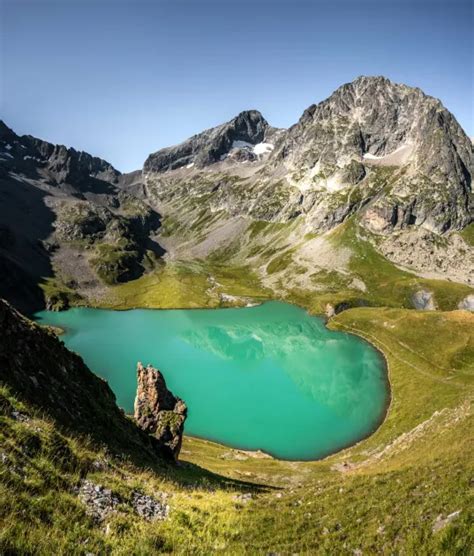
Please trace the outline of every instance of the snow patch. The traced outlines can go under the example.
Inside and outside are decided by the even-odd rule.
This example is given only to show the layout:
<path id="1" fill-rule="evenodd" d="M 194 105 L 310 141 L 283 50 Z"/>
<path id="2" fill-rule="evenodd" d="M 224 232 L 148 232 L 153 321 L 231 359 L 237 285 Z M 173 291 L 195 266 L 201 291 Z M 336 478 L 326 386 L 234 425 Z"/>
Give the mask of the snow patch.
<path id="1" fill-rule="evenodd" d="M 194 162 L 191 163 L 186 166 L 187 169 L 188 167 L 188 169 L 193 167 L 194 166 Z"/>
<path id="2" fill-rule="evenodd" d="M 24 155 L 23 158 L 23 160 L 34 160 L 34 161 L 42 163 L 45 162 L 43 159 L 36 157 L 28 155 Z"/>
<path id="3" fill-rule="evenodd" d="M 12 158 L 13 160 L 14 156 L 7 152 L 2 152 L 1 154 L 0 152 L 0 156 L 4 157 L 5 159 L 5 157 Z"/>
<path id="4" fill-rule="evenodd" d="M 367 153 L 363 155 L 364 160 L 365 159 L 374 160 L 379 160 L 385 157 L 382 157 L 376 156 L 370 153 Z"/>
<path id="5" fill-rule="evenodd" d="M 257 156 L 258 158 L 269 153 L 274 149 L 274 145 L 270 143 L 261 142 L 255 145 L 245 141 L 237 140 L 232 143 L 230 150 L 237 149 L 243 149 L 248 152 L 251 152 Z M 225 154 L 219 159 L 223 160 L 229 155 Z M 242 163 L 249 162 L 247 161 L 242 161 Z"/>
<path id="6" fill-rule="evenodd" d="M 5 148 L 6 150 L 10 150 L 12 149 L 12 145 L 8 144 L 6 146 L 5 144 Z"/>
<path id="7" fill-rule="evenodd" d="M 261 155 L 266 154 L 274 150 L 274 145 L 270 143 L 261 142 L 261 143 L 256 144 L 253 149 L 253 152 L 257 155 Z"/>
<path id="8" fill-rule="evenodd" d="M 397 166 L 402 165 L 408 160 L 411 155 L 413 151 L 413 146 L 411 143 L 407 143 L 397 148 L 395 151 L 383 156 L 377 156 L 370 153 L 366 153 L 363 155 L 363 159 L 382 166 Z"/>

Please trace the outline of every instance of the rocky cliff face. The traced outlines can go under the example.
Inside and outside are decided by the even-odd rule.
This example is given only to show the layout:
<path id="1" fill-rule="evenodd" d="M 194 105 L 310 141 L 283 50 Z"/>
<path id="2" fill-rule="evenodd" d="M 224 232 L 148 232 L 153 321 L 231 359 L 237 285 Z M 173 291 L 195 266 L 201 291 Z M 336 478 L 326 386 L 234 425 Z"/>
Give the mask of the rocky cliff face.
<path id="1" fill-rule="evenodd" d="M 18 136 L 0 119 L 0 159 L 3 172 L 13 172 L 34 178 L 42 177 L 48 183 L 52 185 L 60 185 L 65 184 L 87 191 L 93 189 L 107 188 L 106 184 L 117 184 L 121 175 L 113 166 L 104 160 L 90 155 L 90 154 L 60 145 L 56 145 L 31 136 Z"/>
<path id="2" fill-rule="evenodd" d="M 164 378 L 160 371 L 149 365 L 145 367 L 139 362 L 137 366 L 137 391 L 134 408 L 134 416 L 139 427 L 148 434 L 152 435 L 162 444 L 168 447 L 177 459 L 181 448 L 183 431 L 187 413 L 187 407 L 181 399 L 174 396 L 167 386 Z"/>
<path id="3" fill-rule="evenodd" d="M 129 420 L 117 406 L 114 395 L 107 383 L 91 372 L 80 357 L 66 348 L 53 331 L 41 327 L 25 318 L 6 302 L 0 299 L 0 382 L 9 387 L 19 398 L 24 400 L 43 411 L 57 422 L 58 426 L 73 432 L 89 436 L 114 451 L 148 459 L 165 458 L 172 459 L 173 453 L 165 443 L 145 434 Z"/>
<path id="4" fill-rule="evenodd" d="M 101 291 L 105 285 L 137 278 L 159 258 L 163 250 L 151 239 L 160 226 L 160 216 L 145 203 L 127 190 L 136 180 L 122 175 L 106 161 L 61 145 L 56 145 L 28 136 L 19 136 L 0 121 L 0 267 L 6 270 L 0 274 L 0 294 L 14 302 L 21 310 L 32 311 L 43 306 L 43 295 L 37 284 L 55 275 L 54 287 L 47 294 L 47 304 L 54 309 L 67 306 L 67 294 L 55 290 Z"/>
<path id="5" fill-rule="evenodd" d="M 186 182 L 192 192 L 192 182 L 201 167 L 212 164 L 219 177 L 209 201 L 212 207 L 273 221 L 286 221 L 303 214 L 314 231 L 331 229 L 356 211 L 369 229 L 377 233 L 387 233 L 412 226 L 419 226 L 440 233 L 453 229 L 460 230 L 472 220 L 474 205 L 471 185 L 474 168 L 474 156 L 471 142 L 455 119 L 442 105 L 440 101 L 426 95 L 419 89 L 393 83 L 384 77 L 361 77 L 353 82 L 342 86 L 325 101 L 307 108 L 297 124 L 285 131 L 273 131 L 258 113 L 256 130 L 240 115 L 229 123 L 198 135 L 174 148 L 163 150 L 150 156 L 144 167 L 145 178 L 152 194 L 155 189 L 163 200 L 177 191 L 174 176 L 157 176 L 164 170 L 174 170 L 186 165 L 192 170 L 193 178 Z M 229 149 L 239 129 L 246 131 L 237 137 L 252 144 L 265 139 L 265 158 L 229 156 Z M 240 178 L 237 185 L 228 182 L 236 176 Z M 218 187 L 225 175 L 226 188 Z M 242 162 L 249 163 L 243 173 Z"/>
<path id="6" fill-rule="evenodd" d="M 242 112 L 231 121 L 196 135 L 176 146 L 163 149 L 150 155 L 144 163 L 144 173 L 174 170 L 185 166 L 201 168 L 222 160 L 231 155 L 240 160 L 255 160 L 258 153 L 253 152 L 256 145 L 264 143 L 265 138 L 272 130 L 259 111 L 252 110 Z"/>
<path id="7" fill-rule="evenodd" d="M 355 184 L 371 182 L 369 175 L 384 167 L 391 175 L 389 185 L 365 197 L 372 202 L 363 212 L 363 221 L 376 232 L 416 225 L 441 232 L 451 229 L 461 229 L 471 221 L 473 208 L 471 184 L 474 165 L 473 146 L 455 119 L 442 105 L 440 101 L 426 95 L 419 89 L 393 83 L 382 77 L 372 78 L 362 77 L 340 88 L 326 100 L 307 109 L 298 123 L 290 129 L 272 157 L 282 161 L 287 169 L 297 173 L 295 183 L 329 193 L 350 191 Z"/>

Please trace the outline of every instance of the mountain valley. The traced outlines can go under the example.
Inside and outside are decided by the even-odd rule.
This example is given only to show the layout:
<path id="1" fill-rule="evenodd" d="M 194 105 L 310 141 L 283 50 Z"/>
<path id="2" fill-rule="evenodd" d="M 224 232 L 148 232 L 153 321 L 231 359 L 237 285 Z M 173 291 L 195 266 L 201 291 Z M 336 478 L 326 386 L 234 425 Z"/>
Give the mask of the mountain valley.
<path id="1" fill-rule="evenodd" d="M 16 133 L 0 121 L 0 299 L 0 394 L 1 552 L 7 554 L 120 554 L 191 553 L 469 554 L 473 544 L 472 483 L 473 466 L 472 405 L 474 398 L 474 153 L 472 141 L 441 102 L 417 89 L 379 77 L 361 77 L 338 88 L 329 98 L 306 109 L 297 123 L 287 129 L 273 128 L 257 110 L 243 111 L 230 121 L 147 156 L 142 169 L 124 175 L 107 162 L 83 152 Z M 370 436 L 319 461 L 283 461 L 262 452 L 233 448 L 183 434 L 186 403 L 173 395 L 167 411 L 176 406 L 172 441 L 147 434 L 117 406 L 111 388 L 63 345 L 61 330 L 31 322 L 41 309 L 61 311 L 77 307 L 101 309 L 181 309 L 249 307 L 271 300 L 287 301 L 325 319 L 327 328 L 368 341 L 382 354 L 391 393 L 385 420 Z M 303 336 L 299 323 L 279 334 L 269 325 L 253 340 L 273 349 L 294 344 Z M 137 366 L 143 392 L 164 379 L 155 368 Z M 191 338 L 223 357 L 220 344 L 204 330 Z M 144 402 L 139 419 L 150 422 L 150 409 Z M 229 326 L 228 342 L 238 337 L 238 330 Z M 178 463 L 168 454 L 170 441 L 175 455 L 181 450 Z M 243 327 L 245 337 L 253 337 L 251 328 Z"/>

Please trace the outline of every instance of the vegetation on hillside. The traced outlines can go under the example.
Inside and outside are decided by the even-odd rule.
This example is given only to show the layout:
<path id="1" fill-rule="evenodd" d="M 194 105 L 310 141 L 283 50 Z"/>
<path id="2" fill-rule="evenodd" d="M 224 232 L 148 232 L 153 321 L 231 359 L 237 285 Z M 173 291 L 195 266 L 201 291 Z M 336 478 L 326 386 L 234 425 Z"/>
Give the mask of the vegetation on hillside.
<path id="1" fill-rule="evenodd" d="M 4 553 L 67 554 L 150 554 L 167 552 L 207 554 L 211 552 L 267 554 L 271 552 L 394 554 L 469 554 L 474 541 L 471 483 L 473 470 L 472 403 L 474 397 L 473 336 L 474 316 L 464 311 L 427 313 L 400 309 L 358 308 L 345 311 L 330 321 L 330 326 L 366 337 L 386 353 L 393 400 L 386 420 L 373 435 L 353 447 L 319 462 L 284 462 L 192 438 L 184 439 L 181 467 L 155 468 L 116 458 L 87 439 L 59 432 L 54 422 L 18 400 L 7 388 L 1 390 L 1 516 L 0 551 Z M 120 502 L 102 522 L 92 517 L 76 492 L 84 480 L 109 488 Z M 159 500 L 165 499 L 170 508 L 165 520 L 149 521 L 135 512 L 132 501 L 137 491 Z M 433 336 L 437 345 L 444 349 L 433 349 Z"/>
<path id="2" fill-rule="evenodd" d="M 64 432 L 48 417 L 22 402 L 7 388 L 2 389 L 1 444 L 1 514 L 0 553 L 81 554 L 229 553 L 442 554 L 468 555 L 474 541 L 471 484 L 474 467 L 472 403 L 474 399 L 474 314 L 453 310 L 472 289 L 458 283 L 422 278 L 397 267 L 376 251 L 376 239 L 351 219 L 326 236 L 332 251 L 345 254 L 345 267 L 309 267 L 301 257 L 302 249 L 320 236 L 301 230 L 298 219 L 288 224 L 253 221 L 239 240 L 223 243 L 206 257 L 152 263 L 148 274 L 129 282 L 111 285 L 103 297 L 90 301 L 74 297 L 74 290 L 56 277 L 43 285 L 50 298 L 67 301 L 56 308 L 82 303 L 109 308 L 189 308 L 243 305 L 277 297 L 301 305 L 314 314 L 323 312 L 328 304 L 344 310 L 329 320 L 329 327 L 361 336 L 381 350 L 386 357 L 392 398 L 385 422 L 370 436 L 353 447 L 318 462 L 287 462 L 193 438 L 185 438 L 179 468 L 140 462 L 138 458 L 119 458 L 87 438 Z M 119 502 L 104 520 L 97 520 L 77 494 L 85 481 L 109 489 Z M 132 502 L 138 491 L 170 505 L 167 519 L 151 521 L 138 514 Z M 439 311 L 413 311 L 413 295 L 421 289 L 432 292 Z M 196 227 L 203 238 L 220 217 L 196 210 Z M 163 219 L 164 234 L 190 233 L 178 220 Z"/>

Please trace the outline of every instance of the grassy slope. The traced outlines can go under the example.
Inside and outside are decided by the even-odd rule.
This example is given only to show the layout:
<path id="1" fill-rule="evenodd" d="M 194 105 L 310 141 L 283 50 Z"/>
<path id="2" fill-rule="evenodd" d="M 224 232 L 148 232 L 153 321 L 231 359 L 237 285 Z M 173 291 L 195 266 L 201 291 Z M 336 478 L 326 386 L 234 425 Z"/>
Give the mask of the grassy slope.
<path id="1" fill-rule="evenodd" d="M 470 224 L 460 233 L 463 238 L 469 245 L 474 246 L 474 222 Z"/>
<path id="2" fill-rule="evenodd" d="M 438 309 L 446 311 L 456 309 L 459 302 L 473 291 L 472 287 L 447 281 L 422 278 L 400 269 L 380 255 L 355 221 L 350 221 L 334 230 L 328 237 L 335 250 L 349 249 L 351 253 L 348 270 L 345 274 L 320 269 L 311 274 L 311 283 L 303 288 L 293 287 L 291 278 L 307 271 L 294 259 L 299 247 L 313 237 L 307 234 L 297 245 L 288 245 L 287 235 L 293 232 L 297 223 L 286 224 L 264 223 L 256 221 L 249 226 L 246 245 L 232 244 L 220 249 L 206 260 L 180 261 L 168 263 L 139 279 L 109 288 L 106 298 L 90 301 L 90 304 L 109 308 L 126 309 L 137 307 L 160 308 L 180 308 L 213 307 L 244 304 L 251 299 L 258 301 L 272 297 L 278 297 L 300 304 L 316 314 L 324 312 L 326 304 L 337 304 L 381 306 L 413 308 L 412 296 L 422 288 L 432 292 Z M 270 289 L 264 286 L 260 268 L 264 268 L 267 275 L 276 276 L 277 286 Z M 353 278 L 358 278 L 366 285 L 366 291 L 361 291 L 350 286 Z M 242 298 L 235 300 L 222 300 L 221 293 Z M 251 264 L 244 262 L 253 256 Z"/>
<path id="3" fill-rule="evenodd" d="M 374 434 L 357 445 L 320 462 L 284 462 L 257 457 L 202 440 L 185 438 L 182 455 L 188 466 L 167 473 L 139 470 L 124 462 L 110 461 L 111 467 L 99 471 L 91 467 L 90 460 L 108 458 L 79 439 L 68 439 L 76 463 L 70 468 L 43 449 L 29 456 L 22 439 L 38 427 L 45 440 L 53 425 L 41 419 L 22 422 L 2 417 L 2 444 L 15 466 L 7 463 L 2 474 L 3 526 L 0 548 L 28 551 L 139 554 L 163 551 L 208 553 L 213 551 L 259 553 L 277 552 L 364 553 L 468 554 L 473 541 L 470 489 L 473 471 L 472 418 L 470 410 L 474 393 L 474 315 L 459 311 L 430 313 L 408 310 L 412 294 L 422 287 L 432 290 L 441 309 L 453 309 L 470 288 L 447 282 L 421 279 L 390 264 L 369 245 L 353 222 L 332 233 L 333 248 L 350 247 L 352 254 L 349 265 L 350 275 L 363 279 L 367 292 L 354 291 L 341 273 L 320 272 L 314 279 L 315 290 L 287 289 L 283 296 L 317 313 L 328 303 L 364 301 L 377 307 L 350 308 L 331 320 L 329 326 L 366 337 L 387 355 L 393 399 L 385 422 Z M 171 264 L 136 281 L 111 288 L 109 297 L 100 304 L 114 308 L 147 307 L 214 307 L 222 305 L 220 293 L 258 299 L 271 296 L 255 272 L 233 260 L 232 248 L 225 266 L 212 260 Z M 85 476 L 121 492 L 125 500 L 134 487 L 151 494 L 164 491 L 172 495 L 170 520 L 152 525 L 132 513 L 125 503 L 122 513 L 109 519 L 109 527 L 93 523 L 72 491 L 80 476 Z M 270 270 L 294 272 L 292 258 L 275 251 L 275 234 L 285 236 L 284 226 L 254 224 L 249 233 L 262 242 L 252 248 L 267 264 L 276 258 Z M 246 503 L 235 499 L 236 493 L 248 491 L 244 484 L 227 484 L 224 476 L 261 486 Z M 443 530 L 433 534 L 432 527 L 438 515 L 445 516 L 461 509 L 459 516 Z M 223 478 L 216 478 L 190 464 L 211 470 Z M 332 468 L 346 462 L 345 473 Z M 24 521 L 32 523 L 25 535 Z"/>
<path id="4" fill-rule="evenodd" d="M 252 519 L 261 514 L 266 527 L 249 526 L 250 537 L 247 548 L 253 544 L 261 549 L 344 552 L 359 549 L 373 553 L 393 553 L 395 547 L 408 553 L 426 554 L 441 553 L 467 553 L 472 539 L 470 530 L 472 498 L 469 489 L 473 468 L 472 402 L 474 398 L 474 340 L 473 336 L 474 316 L 464 312 L 440 313 L 423 313 L 399 309 L 356 308 L 342 313 L 331 321 L 331 327 L 362 335 L 384 350 L 388 361 L 392 393 L 391 407 L 386 420 L 376 433 L 357 445 L 321 462 L 307 463 L 260 462 L 251 458 L 245 462 L 218 460 L 225 450 L 214 445 L 213 452 L 195 439 L 187 443 L 194 461 L 204 461 L 209 468 L 224 473 L 237 473 L 258 482 L 266 482 L 285 487 L 282 498 L 271 495 L 252 507 Z M 443 532 L 432 534 L 432 526 L 437 516 L 451 513 L 461 509 L 459 521 Z M 347 463 L 349 471 L 343 473 L 330 469 L 334 464 Z M 433 337 L 438 345 L 449 346 L 446 350 L 433 350 Z"/>
<path id="5" fill-rule="evenodd" d="M 324 311 L 326 303 L 336 304 L 341 303 L 357 304 L 364 303 L 373 306 L 379 306 L 413 308 L 412 296 L 421 289 L 425 289 L 433 293 L 438 308 L 447 311 L 456 309 L 459 302 L 473 291 L 472 287 L 448 281 L 422 278 L 399 268 L 379 254 L 369 240 L 367 233 L 352 219 L 331 232 L 329 239 L 335 249 L 349 248 L 351 252 L 348 276 L 335 272 L 320 272 L 314 275 L 314 287 L 321 286 L 320 290 L 312 291 L 295 289 L 288 292 L 288 298 L 306 306 L 316 313 Z M 347 288 L 351 277 L 356 277 L 363 281 L 367 289 L 363 291 Z M 291 265 L 287 271 L 292 271 Z"/>
<path id="6" fill-rule="evenodd" d="M 469 409 L 474 396 L 472 358 L 474 316 L 465 312 L 422 313 L 400 309 L 356 308 L 342 313 L 331 321 L 331 327 L 361 334 L 383 349 L 388 359 L 393 399 L 387 419 L 375 434 L 353 447 L 320 462 L 284 462 L 252 456 L 205 441 L 189 438 L 184 442 L 182 458 L 217 473 L 221 479 L 188 463 L 183 469 L 160 471 L 138 469 L 123 461 L 115 461 L 83 440 L 66 438 L 70 452 L 61 458 L 50 448 L 55 430 L 51 423 L 34 415 L 27 422 L 5 417 L 0 418 L 3 458 L 0 549 L 52 553 L 86 553 L 149 554 L 159 551 L 208 553 L 215 550 L 236 553 L 300 552 L 347 553 L 359 549 L 366 553 L 468 554 L 472 536 L 472 501 L 469 490 L 473 471 L 472 416 Z M 124 498 L 120 513 L 108 519 L 109 526 L 93 523 L 74 494 L 73 487 L 83 476 L 111 488 Z M 136 516 L 126 502 L 136 488 L 153 495 L 163 492 L 170 494 L 171 513 L 169 521 L 150 523 Z M 264 486 L 253 490 L 253 499 L 245 503 L 235 499 L 236 493 L 249 491 L 245 484 L 225 482 L 224 476 Z M 461 509 L 458 519 L 438 533 L 431 532 L 438 514 L 445 516 Z M 343 462 L 355 466 L 344 473 L 334 469 L 333 465 Z M 40 436 L 41 448 L 31 449 L 30 435 Z M 97 471 L 91 461 L 108 460 L 108 467 Z M 439 352 L 432 348 L 434 335 L 438 344 L 450 347 Z M 19 407 L 23 412 L 30 413 L 29 408 Z"/>
<path id="7" fill-rule="evenodd" d="M 103 307 L 121 309 L 137 307 L 162 308 L 188 308 L 225 306 L 226 302 L 222 301 L 219 294 L 223 293 L 234 296 L 248 296 L 255 300 L 268 299 L 272 293 L 263 287 L 254 272 L 249 267 L 225 266 L 211 262 L 197 261 L 190 263 L 174 263 L 168 264 L 155 272 L 144 276 L 137 280 L 116 286 L 110 289 L 107 298 L 100 300 L 99 305 Z"/>

